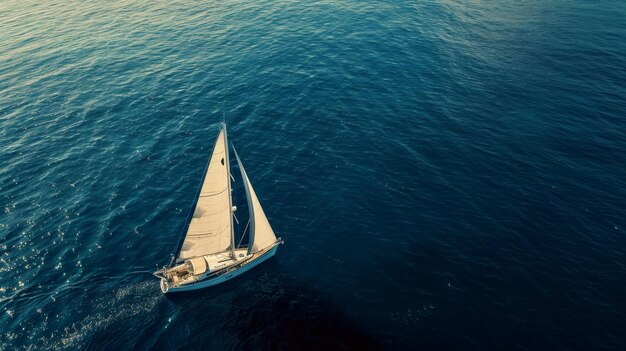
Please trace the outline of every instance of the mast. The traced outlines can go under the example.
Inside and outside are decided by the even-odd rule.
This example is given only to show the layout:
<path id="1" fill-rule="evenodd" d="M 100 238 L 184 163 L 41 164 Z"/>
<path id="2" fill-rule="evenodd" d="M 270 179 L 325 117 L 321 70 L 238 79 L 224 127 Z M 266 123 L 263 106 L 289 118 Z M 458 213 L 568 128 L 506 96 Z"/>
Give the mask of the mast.
<path id="1" fill-rule="evenodd" d="M 230 238 L 231 243 L 230 248 L 234 257 L 235 244 L 234 235 L 233 218 L 232 207 L 233 209 L 232 199 L 231 178 L 231 174 L 229 158 L 229 150 L 228 143 L 226 125 L 225 120 L 222 127 L 224 131 L 225 158 L 225 161 L 227 169 L 228 196 L 229 200 L 229 207 L 230 211 L 229 215 L 230 223 Z"/>

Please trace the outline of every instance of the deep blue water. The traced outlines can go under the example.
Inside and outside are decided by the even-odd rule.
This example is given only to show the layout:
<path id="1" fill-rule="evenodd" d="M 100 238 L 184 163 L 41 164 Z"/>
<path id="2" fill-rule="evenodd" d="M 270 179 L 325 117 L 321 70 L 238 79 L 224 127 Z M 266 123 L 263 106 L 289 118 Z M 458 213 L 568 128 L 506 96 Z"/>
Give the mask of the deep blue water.
<path id="1" fill-rule="evenodd" d="M 520 349 L 626 349 L 626 3 L 619 1 L 264 1 L 230 1 L 35 3 L 11 1 L 0 4 L 0 350 L 146 349 Z M 150 272 L 167 261 L 178 239 L 225 110 L 231 139 L 236 145 L 275 230 L 286 242 L 270 262 L 223 286 L 180 296 L 163 296 Z"/>

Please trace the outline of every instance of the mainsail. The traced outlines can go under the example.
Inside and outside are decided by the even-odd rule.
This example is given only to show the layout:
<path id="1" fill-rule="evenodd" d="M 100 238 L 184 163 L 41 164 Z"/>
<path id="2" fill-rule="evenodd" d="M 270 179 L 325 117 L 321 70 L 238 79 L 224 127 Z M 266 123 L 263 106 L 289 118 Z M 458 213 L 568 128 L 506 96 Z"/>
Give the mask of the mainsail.
<path id="1" fill-rule="evenodd" d="M 250 214 L 250 234 L 249 238 L 248 254 L 252 254 L 268 247 L 276 242 L 276 237 L 251 184 L 239 157 L 233 146 L 233 148 L 242 176 Z"/>
<path id="2" fill-rule="evenodd" d="M 229 248 L 233 248 L 232 213 L 232 203 L 230 191 L 230 177 L 226 130 L 223 125 L 216 141 L 194 211 L 193 216 L 189 223 L 184 240 L 177 259 L 182 260 L 225 251 Z"/>

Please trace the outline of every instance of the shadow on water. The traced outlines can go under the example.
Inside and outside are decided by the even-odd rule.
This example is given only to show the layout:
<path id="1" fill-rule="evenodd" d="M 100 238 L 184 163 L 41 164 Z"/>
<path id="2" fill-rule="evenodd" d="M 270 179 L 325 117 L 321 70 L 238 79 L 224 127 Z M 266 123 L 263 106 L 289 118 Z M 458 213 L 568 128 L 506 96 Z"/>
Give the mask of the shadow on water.
<path id="1" fill-rule="evenodd" d="M 180 308 L 178 319 L 184 321 L 184 334 L 194 336 L 175 346 L 181 349 L 212 349 L 218 347 L 261 350 L 268 349 L 313 349 L 317 350 L 342 349 L 374 350 L 382 348 L 351 320 L 321 292 L 292 277 L 285 277 L 276 266 L 277 262 L 268 262 L 257 272 L 258 276 L 247 274 L 214 288 L 167 296 L 170 302 Z M 162 348 L 174 346 L 162 338 L 153 345 Z M 222 330 L 212 330 L 220 326 Z"/>

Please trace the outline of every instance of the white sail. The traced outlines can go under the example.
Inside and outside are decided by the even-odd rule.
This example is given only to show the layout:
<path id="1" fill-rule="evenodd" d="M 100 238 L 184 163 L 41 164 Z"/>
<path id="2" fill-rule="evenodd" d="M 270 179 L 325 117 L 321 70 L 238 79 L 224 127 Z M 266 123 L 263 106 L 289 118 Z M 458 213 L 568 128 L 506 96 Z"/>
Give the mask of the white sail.
<path id="1" fill-rule="evenodd" d="M 276 242 L 276 237 L 259 201 L 247 175 L 239 157 L 235 149 L 235 153 L 240 170 L 241 171 L 247 198 L 250 215 L 250 239 L 248 249 L 248 254 L 252 254 L 270 246 Z"/>
<path id="2" fill-rule="evenodd" d="M 232 239 L 232 229 L 230 186 L 226 133 L 224 127 L 220 131 L 213 150 L 195 209 L 187 230 L 183 244 L 178 255 L 178 260 L 182 260 L 226 251 L 231 245 Z"/>

